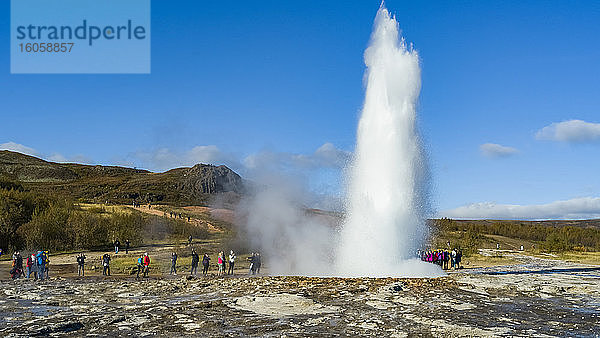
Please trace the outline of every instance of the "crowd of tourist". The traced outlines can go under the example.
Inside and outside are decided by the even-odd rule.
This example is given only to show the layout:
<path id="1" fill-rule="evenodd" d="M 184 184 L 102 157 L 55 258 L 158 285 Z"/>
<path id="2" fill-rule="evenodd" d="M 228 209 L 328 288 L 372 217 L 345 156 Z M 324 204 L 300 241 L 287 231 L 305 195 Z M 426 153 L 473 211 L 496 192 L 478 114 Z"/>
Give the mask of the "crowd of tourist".
<path id="1" fill-rule="evenodd" d="M 460 269 L 460 265 L 462 258 L 462 251 L 456 248 L 451 250 L 434 250 L 418 251 L 417 256 L 423 261 L 439 265 L 441 268 L 446 270 L 451 269 Z"/>
<path id="2" fill-rule="evenodd" d="M 48 277 L 49 264 L 50 262 L 48 251 L 40 251 L 27 257 L 25 264 L 20 252 L 13 253 L 12 266 L 10 273 L 12 279 L 24 277 L 29 279 L 33 274 L 33 278 L 42 280 Z M 228 256 L 222 251 L 218 253 L 216 265 L 218 276 L 230 275 L 234 275 L 234 268 L 237 258 L 235 253 L 232 249 Z M 132 264 L 133 273 L 138 279 L 142 274 L 142 277 L 148 277 L 150 270 L 150 255 L 146 252 L 136 258 L 135 265 Z M 256 275 L 260 273 L 261 263 L 260 253 L 252 253 L 247 259 L 250 263 L 248 274 Z M 111 276 L 111 254 L 105 252 L 100 258 L 101 271 L 103 276 Z M 86 262 L 87 256 L 83 253 L 76 255 L 77 271 L 78 276 L 85 277 Z M 191 267 L 189 271 L 190 275 L 196 275 L 200 258 L 196 250 L 192 248 L 191 253 Z M 171 254 L 169 275 L 177 275 L 178 264 L 178 254 L 174 250 Z M 210 264 L 211 258 L 209 254 L 205 253 L 202 259 L 203 266 L 202 275 L 207 276 L 210 271 Z M 115 241 L 115 256 L 119 252 L 118 249 L 119 242 Z"/>
<path id="3" fill-rule="evenodd" d="M 20 252 L 16 251 L 12 257 L 12 267 L 10 271 L 11 278 L 13 279 L 22 277 L 29 278 L 33 275 L 33 278 L 43 280 L 49 278 L 49 266 L 50 260 L 48 251 L 38 251 L 27 256 L 25 262 Z"/>

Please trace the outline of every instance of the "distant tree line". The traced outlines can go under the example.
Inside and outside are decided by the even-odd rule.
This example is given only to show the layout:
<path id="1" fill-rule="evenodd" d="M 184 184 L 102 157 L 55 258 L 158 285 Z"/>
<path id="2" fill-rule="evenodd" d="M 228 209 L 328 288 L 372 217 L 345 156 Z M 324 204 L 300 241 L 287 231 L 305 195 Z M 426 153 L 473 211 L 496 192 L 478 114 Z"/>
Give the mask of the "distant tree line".
<path id="1" fill-rule="evenodd" d="M 435 231 L 446 234 L 452 232 L 462 232 L 467 237 L 471 238 L 483 235 L 496 235 L 525 240 L 538 243 L 541 249 L 546 251 L 557 252 L 572 250 L 585 250 L 600 251 L 600 228 L 596 227 L 582 227 L 569 225 L 565 226 L 561 226 L 503 221 L 486 222 L 484 221 L 457 221 L 447 218 L 433 220 L 432 224 Z"/>

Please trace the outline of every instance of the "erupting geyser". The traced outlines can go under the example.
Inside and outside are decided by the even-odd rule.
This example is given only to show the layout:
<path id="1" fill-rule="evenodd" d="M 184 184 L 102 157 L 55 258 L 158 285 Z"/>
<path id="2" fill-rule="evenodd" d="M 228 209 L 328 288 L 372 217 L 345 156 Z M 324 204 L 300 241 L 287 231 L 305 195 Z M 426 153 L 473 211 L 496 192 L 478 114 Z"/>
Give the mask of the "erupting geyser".
<path id="1" fill-rule="evenodd" d="M 420 141 L 416 128 L 416 107 L 421 85 L 419 59 L 417 52 L 407 47 L 405 41 L 399 37 L 398 24 L 382 4 L 377 14 L 369 47 L 365 50 L 366 75 L 366 91 L 364 105 L 358 127 L 356 150 L 352 166 L 349 171 L 347 206 L 347 217 L 340 235 L 340 242 L 337 254 L 337 272 L 344 276 L 428 276 L 437 275 L 441 272 L 431 264 L 422 263 L 413 258 L 416 250 L 421 246 L 426 227 L 427 194 L 425 188 L 427 173 Z"/>

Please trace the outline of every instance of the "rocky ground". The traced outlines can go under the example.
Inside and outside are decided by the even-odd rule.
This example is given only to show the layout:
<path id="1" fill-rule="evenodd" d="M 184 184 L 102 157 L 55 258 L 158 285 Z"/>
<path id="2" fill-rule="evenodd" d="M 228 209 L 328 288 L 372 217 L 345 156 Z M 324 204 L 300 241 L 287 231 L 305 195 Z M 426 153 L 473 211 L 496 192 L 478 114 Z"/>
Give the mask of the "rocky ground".
<path id="1" fill-rule="evenodd" d="M 125 336 L 148 336 L 152 335 L 177 336 L 383 336 L 388 337 L 419 336 L 579 336 L 600 337 L 600 267 L 529 257 L 513 253 L 519 264 L 452 273 L 447 277 L 431 279 L 373 278 L 355 278 L 277 277 L 273 276 L 221 278 L 217 277 L 199 278 L 173 277 L 138 280 L 129 277 L 109 278 L 93 277 L 81 278 L 53 278 L 48 281 L 0 281 L 0 336 L 72 335 Z"/>

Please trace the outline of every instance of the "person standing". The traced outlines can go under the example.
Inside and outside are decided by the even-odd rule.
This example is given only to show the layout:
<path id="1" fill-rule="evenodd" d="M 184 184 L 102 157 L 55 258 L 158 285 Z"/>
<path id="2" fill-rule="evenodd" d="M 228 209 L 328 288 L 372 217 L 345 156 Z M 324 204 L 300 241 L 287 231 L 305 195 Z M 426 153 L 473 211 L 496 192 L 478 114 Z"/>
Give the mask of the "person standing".
<path id="1" fill-rule="evenodd" d="M 19 272 L 19 277 L 25 277 L 25 273 L 23 267 L 23 258 L 20 252 L 17 252 L 17 257 L 16 266 Z"/>
<path id="2" fill-rule="evenodd" d="M 84 267 L 86 256 L 82 253 L 77 257 L 78 269 L 78 276 L 85 276 Z"/>
<path id="3" fill-rule="evenodd" d="M 45 272 L 46 258 L 43 251 L 39 251 L 36 255 L 38 273 L 38 277 L 40 280 L 44 280 L 46 275 Z"/>
<path id="4" fill-rule="evenodd" d="M 223 252 L 219 252 L 217 260 L 218 270 L 218 275 L 222 275 L 224 271 L 223 266 L 224 261 Z"/>
<path id="5" fill-rule="evenodd" d="M 130 241 L 127 239 L 125 243 L 125 246 L 126 254 L 128 254 L 128 251 L 130 247 Z"/>
<path id="6" fill-rule="evenodd" d="M 139 277 L 140 272 L 142 272 L 143 266 L 143 255 L 139 257 L 138 256 L 137 263 L 137 273 L 136 278 L 140 278 Z"/>
<path id="7" fill-rule="evenodd" d="M 235 258 L 236 258 L 235 254 L 233 250 L 231 250 L 229 256 L 229 266 L 228 273 L 229 275 L 233 275 L 234 274 L 234 270 Z"/>
<path id="8" fill-rule="evenodd" d="M 170 274 L 177 275 L 176 270 L 177 255 L 177 253 L 176 252 L 172 252 L 171 261 L 171 267 Z"/>
<path id="9" fill-rule="evenodd" d="M 104 254 L 102 258 L 103 270 L 103 275 L 108 276 L 110 276 L 110 262 L 111 258 L 109 254 L 107 253 L 105 254 Z"/>
<path id="10" fill-rule="evenodd" d="M 260 274 L 260 270 L 262 262 L 261 263 L 261 258 L 260 253 L 257 252 L 255 257 L 256 273 L 259 274 Z"/>
<path id="11" fill-rule="evenodd" d="M 34 276 L 34 279 L 37 280 L 38 278 L 38 260 L 35 253 L 33 253 L 31 254 L 32 266 L 32 272 Z"/>
<path id="12" fill-rule="evenodd" d="M 114 243 L 115 253 L 116 254 L 118 254 L 120 245 L 120 243 L 118 239 L 116 239 Z"/>
<path id="13" fill-rule="evenodd" d="M 210 257 L 209 256 L 206 252 L 203 257 L 203 262 L 202 260 L 203 268 L 203 276 L 206 276 L 208 273 L 210 261 Z"/>
<path id="14" fill-rule="evenodd" d="M 49 266 L 50 262 L 49 255 L 49 251 L 45 250 L 47 251 L 43 251 L 44 259 L 45 262 L 44 266 L 45 278 L 48 279 L 49 279 Z"/>
<path id="15" fill-rule="evenodd" d="M 26 278 L 29 279 L 33 268 L 33 263 L 35 259 L 36 258 L 32 255 L 28 255 L 26 262 L 26 266 L 27 272 Z"/>
<path id="16" fill-rule="evenodd" d="M 197 272 L 197 268 L 199 263 L 199 256 L 196 252 L 195 249 L 192 249 L 192 258 L 190 275 L 194 274 L 194 276 Z"/>
<path id="17" fill-rule="evenodd" d="M 40 280 L 44 280 L 45 272 L 45 259 L 42 251 L 38 251 L 37 255 L 36 253 L 37 269 L 37 273 L 38 277 Z"/>
<path id="18" fill-rule="evenodd" d="M 249 273 L 247 274 L 255 274 L 255 260 L 256 262 L 255 256 L 256 258 L 255 253 L 252 253 L 250 257 L 247 258 L 250 263 L 249 268 Z"/>
<path id="19" fill-rule="evenodd" d="M 143 276 L 146 277 L 148 276 L 149 272 L 150 259 L 147 252 L 145 254 L 144 252 L 144 257 L 143 261 L 144 267 L 144 271 Z"/>
<path id="20" fill-rule="evenodd" d="M 447 250 L 443 250 L 443 269 L 446 270 L 448 269 L 449 255 L 448 251 Z"/>
<path id="21" fill-rule="evenodd" d="M 12 261 L 12 268 L 10 272 L 11 276 L 13 279 L 18 278 L 21 276 L 22 272 L 22 257 L 21 260 L 21 267 L 19 267 L 19 257 L 20 255 L 18 251 L 13 252 Z"/>

